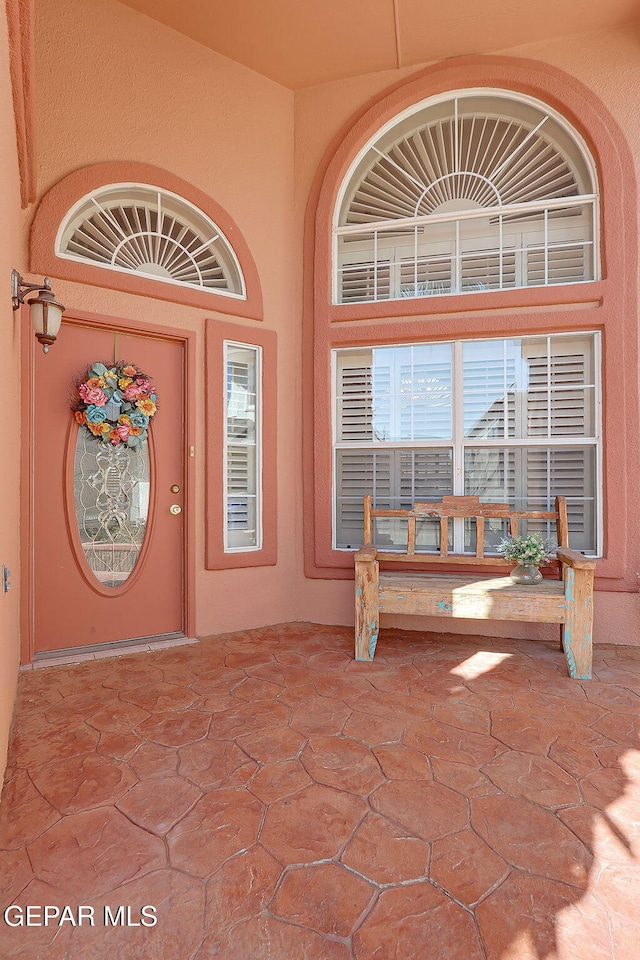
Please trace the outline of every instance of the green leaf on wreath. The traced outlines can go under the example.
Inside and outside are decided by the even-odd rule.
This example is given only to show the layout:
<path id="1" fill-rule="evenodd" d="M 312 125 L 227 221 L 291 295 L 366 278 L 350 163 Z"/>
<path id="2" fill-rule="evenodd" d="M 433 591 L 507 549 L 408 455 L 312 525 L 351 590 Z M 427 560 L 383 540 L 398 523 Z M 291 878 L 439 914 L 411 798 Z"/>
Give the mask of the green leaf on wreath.
<path id="1" fill-rule="evenodd" d="M 92 370 L 97 376 L 101 376 L 105 374 L 108 368 L 102 363 L 98 362 L 93 364 Z"/>

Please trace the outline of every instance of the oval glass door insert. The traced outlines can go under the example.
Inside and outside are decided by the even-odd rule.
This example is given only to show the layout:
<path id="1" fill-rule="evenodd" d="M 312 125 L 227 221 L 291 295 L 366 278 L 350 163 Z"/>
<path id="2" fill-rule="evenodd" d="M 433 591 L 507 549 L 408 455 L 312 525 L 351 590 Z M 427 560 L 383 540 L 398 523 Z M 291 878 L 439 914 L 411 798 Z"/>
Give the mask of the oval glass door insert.
<path id="1" fill-rule="evenodd" d="M 145 536 L 149 507 L 150 485 L 150 466 L 147 439 L 133 447 L 113 446 L 96 441 L 86 429 L 80 428 L 77 435 L 74 476 L 74 495 L 76 514 L 82 547 L 89 566 L 100 585 L 113 588 L 121 586 L 131 574 L 138 560 Z"/>

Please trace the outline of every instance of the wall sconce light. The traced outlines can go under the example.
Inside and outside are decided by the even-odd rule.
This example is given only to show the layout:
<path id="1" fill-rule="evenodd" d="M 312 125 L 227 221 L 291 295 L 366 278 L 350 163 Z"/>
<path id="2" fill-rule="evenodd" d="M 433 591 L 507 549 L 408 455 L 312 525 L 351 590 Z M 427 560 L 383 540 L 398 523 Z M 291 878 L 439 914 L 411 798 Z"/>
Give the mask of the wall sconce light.
<path id="1" fill-rule="evenodd" d="M 59 331 L 65 306 L 56 301 L 50 286 L 49 278 L 45 277 L 43 284 L 32 284 L 24 281 L 18 270 L 13 269 L 11 275 L 12 305 L 14 310 L 19 309 L 20 305 L 26 303 L 29 307 L 32 326 L 36 337 L 43 347 L 43 351 L 47 353 L 51 344 L 55 342 Z M 25 300 L 26 295 L 37 290 L 37 296 Z"/>

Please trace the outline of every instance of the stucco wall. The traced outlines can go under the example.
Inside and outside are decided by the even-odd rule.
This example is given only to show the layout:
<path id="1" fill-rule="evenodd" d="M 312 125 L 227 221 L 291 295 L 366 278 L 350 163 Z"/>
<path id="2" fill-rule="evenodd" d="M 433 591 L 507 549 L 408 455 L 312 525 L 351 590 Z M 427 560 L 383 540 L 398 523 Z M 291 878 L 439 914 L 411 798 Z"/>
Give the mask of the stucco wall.
<path id="1" fill-rule="evenodd" d="M 13 708 L 19 660 L 20 612 L 19 568 L 20 555 L 19 498 L 20 476 L 20 339 L 19 334 L 20 314 L 12 312 L 9 291 L 9 281 L 12 268 L 24 269 L 25 262 L 20 241 L 21 212 L 15 129 L 9 69 L 7 26 L 3 4 L 0 20 L 0 208 L 2 212 L 2 229 L 0 233 L 0 273 L 3 295 L 0 299 L 0 354 L 3 372 L 3 393 L 6 402 L 5 413 L 0 419 L 0 447 L 2 462 L 2 491 L 0 515 L 0 565 L 5 564 L 11 571 L 12 588 L 5 596 L 0 595 L 0 781 L 4 767 L 5 750 Z"/>
<path id="2" fill-rule="evenodd" d="M 196 378 L 199 409 L 197 426 L 196 545 L 196 632 L 201 635 L 291 619 L 349 623 L 353 615 L 352 583 L 304 578 L 302 500 L 311 494 L 302 484 L 301 366 L 302 260 L 304 213 L 311 185 L 324 153 L 343 124 L 371 98 L 416 69 L 364 76 L 304 90 L 295 94 L 112 0 L 41 0 L 37 6 L 37 131 L 39 146 L 39 197 L 69 172 L 89 164 L 112 160 L 145 162 L 160 166 L 190 182 L 220 203 L 239 225 L 256 261 L 264 300 L 264 326 L 277 332 L 280 376 L 278 390 L 278 564 L 273 567 L 207 572 L 204 565 L 204 332 L 208 318 L 226 319 L 218 313 L 59 280 L 55 292 L 71 308 L 187 329 L 197 332 Z M 570 72 L 603 99 L 634 149 L 639 145 L 640 127 L 627 104 L 636 102 L 640 86 L 639 30 L 627 29 L 503 51 L 535 58 Z M 599 597 L 597 616 L 599 638 L 629 642 L 640 635 L 638 594 L 624 594 Z"/>

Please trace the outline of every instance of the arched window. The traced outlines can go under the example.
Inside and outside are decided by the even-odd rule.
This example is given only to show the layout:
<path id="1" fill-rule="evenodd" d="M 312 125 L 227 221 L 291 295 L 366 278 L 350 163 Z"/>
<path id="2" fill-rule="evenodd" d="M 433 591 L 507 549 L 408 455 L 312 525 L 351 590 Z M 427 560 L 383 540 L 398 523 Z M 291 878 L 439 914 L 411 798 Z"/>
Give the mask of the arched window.
<path id="1" fill-rule="evenodd" d="M 597 181 L 594 163 L 581 137 L 560 115 L 538 100 L 501 90 L 473 89 L 428 99 L 397 116 L 373 137 L 353 162 L 339 194 L 334 217 L 334 303 L 364 302 L 580 282 L 598 279 L 597 228 Z"/>
<path id="2" fill-rule="evenodd" d="M 183 198 L 166 190 L 148 184 L 118 183 L 101 187 L 82 197 L 64 217 L 56 238 L 55 250 L 58 257 L 83 262 L 117 271 L 132 272 L 145 277 L 241 299 L 246 299 L 245 282 L 235 252 L 221 230 L 205 213 Z"/>

